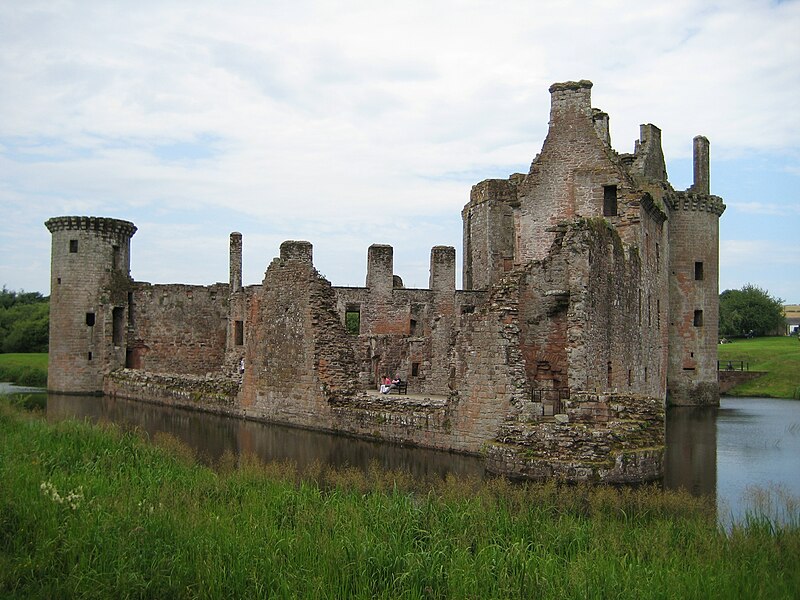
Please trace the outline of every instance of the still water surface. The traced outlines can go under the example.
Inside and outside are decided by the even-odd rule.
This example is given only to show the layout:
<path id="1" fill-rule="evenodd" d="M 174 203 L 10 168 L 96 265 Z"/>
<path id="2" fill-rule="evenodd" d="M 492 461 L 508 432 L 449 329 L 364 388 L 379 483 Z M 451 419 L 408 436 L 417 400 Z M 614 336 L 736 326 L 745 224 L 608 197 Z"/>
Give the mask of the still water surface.
<path id="1" fill-rule="evenodd" d="M 800 500 L 800 401 L 757 398 L 722 398 L 720 408 L 671 407 L 667 414 L 667 446 L 664 485 L 667 489 L 685 489 L 696 495 L 708 495 L 716 498 L 719 518 L 724 522 L 741 519 L 747 509 L 757 504 L 782 520 L 788 516 L 777 507 L 764 506 L 759 490 L 769 490 L 773 501 L 782 495 Z M 340 467 L 348 466 L 366 470 L 373 463 L 387 470 L 407 470 L 417 477 L 443 477 L 450 474 L 484 477 L 482 461 L 476 457 L 365 440 L 107 397 L 49 395 L 47 399 L 47 418 L 52 420 L 74 417 L 138 427 L 152 436 L 159 432 L 169 433 L 184 441 L 207 463 L 214 463 L 227 451 L 235 455 L 252 454 L 264 460 L 290 460 L 302 468 L 314 462 Z M 796 513 L 789 518 L 799 519 Z"/>

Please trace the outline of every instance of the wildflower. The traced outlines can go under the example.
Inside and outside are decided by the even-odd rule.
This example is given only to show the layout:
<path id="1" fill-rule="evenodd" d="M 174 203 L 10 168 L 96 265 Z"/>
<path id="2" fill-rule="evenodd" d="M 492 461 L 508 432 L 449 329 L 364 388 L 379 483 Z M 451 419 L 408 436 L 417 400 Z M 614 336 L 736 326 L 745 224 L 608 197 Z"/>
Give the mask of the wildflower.
<path id="1" fill-rule="evenodd" d="M 42 482 L 40 485 L 40 489 L 43 494 L 51 499 L 55 503 L 60 504 L 64 504 L 65 500 L 72 510 L 77 510 L 84 498 L 82 486 L 68 492 L 66 496 L 62 497 L 55 486 L 50 482 Z"/>

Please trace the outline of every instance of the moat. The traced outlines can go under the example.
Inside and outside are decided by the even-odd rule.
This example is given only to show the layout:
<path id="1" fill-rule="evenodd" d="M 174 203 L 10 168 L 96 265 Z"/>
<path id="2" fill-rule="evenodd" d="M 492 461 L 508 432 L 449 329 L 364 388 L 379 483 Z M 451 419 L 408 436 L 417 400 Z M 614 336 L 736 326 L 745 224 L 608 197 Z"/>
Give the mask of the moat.
<path id="1" fill-rule="evenodd" d="M 677 407 L 667 411 L 667 447 L 664 486 L 668 489 L 684 488 L 696 495 L 715 496 L 721 520 L 740 517 L 754 497 L 747 489 L 777 490 L 800 499 L 800 401 L 758 398 L 722 398 L 720 408 Z M 77 418 L 111 422 L 140 428 L 152 437 L 158 432 L 170 433 L 191 446 L 205 463 L 214 463 L 227 451 L 235 455 L 252 454 L 266 461 L 279 460 L 292 461 L 302 468 L 314 462 L 365 469 L 374 464 L 385 470 L 407 470 L 417 477 L 443 477 L 449 474 L 479 477 L 485 476 L 482 460 L 471 456 L 366 440 L 203 413 L 108 397 L 51 395 L 47 399 L 47 419 Z"/>

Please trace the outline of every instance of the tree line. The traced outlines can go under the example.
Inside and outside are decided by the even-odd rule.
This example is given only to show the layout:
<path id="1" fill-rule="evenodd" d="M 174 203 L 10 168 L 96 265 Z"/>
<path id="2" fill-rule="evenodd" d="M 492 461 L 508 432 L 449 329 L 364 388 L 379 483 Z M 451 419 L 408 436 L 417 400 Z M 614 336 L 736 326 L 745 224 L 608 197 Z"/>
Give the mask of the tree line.
<path id="1" fill-rule="evenodd" d="M 49 309 L 49 298 L 37 292 L 11 291 L 3 286 L 0 296 L 0 353 L 39 353 L 48 351 Z"/>

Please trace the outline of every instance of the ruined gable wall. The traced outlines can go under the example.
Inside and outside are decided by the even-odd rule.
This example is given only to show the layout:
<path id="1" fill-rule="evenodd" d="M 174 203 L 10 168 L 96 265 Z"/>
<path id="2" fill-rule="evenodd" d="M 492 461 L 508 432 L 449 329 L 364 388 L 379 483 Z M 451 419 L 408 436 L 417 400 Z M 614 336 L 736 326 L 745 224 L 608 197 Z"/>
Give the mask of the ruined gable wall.
<path id="1" fill-rule="evenodd" d="M 426 380 L 430 366 L 429 341 L 431 330 L 429 308 L 432 304 L 432 294 L 431 290 L 409 289 L 394 289 L 385 294 L 375 294 L 368 288 L 335 288 L 337 312 L 344 327 L 344 314 L 348 307 L 360 309 L 360 334 L 349 336 L 359 367 L 358 381 L 362 389 L 378 389 L 380 376 L 398 376 L 409 383 L 409 392 L 420 392 Z M 418 363 L 418 374 L 414 376 L 411 369 L 414 363 Z M 386 327 L 390 316 L 393 320 L 390 327 Z M 414 331 L 410 330 L 414 320 Z"/>
<path id="2" fill-rule="evenodd" d="M 210 372 L 218 372 L 222 366 L 225 355 L 228 312 L 228 285 L 196 286 L 176 284 L 160 285 L 138 282 L 134 284 L 131 326 L 129 345 L 131 351 L 130 366 L 152 372 L 203 375 Z"/>
<path id="3" fill-rule="evenodd" d="M 354 394 L 356 390 L 356 362 L 350 342 L 337 314 L 335 296 L 331 285 L 313 268 L 311 243 L 303 242 L 284 242 L 281 246 L 281 257 L 274 259 L 268 268 L 260 292 L 252 298 L 248 313 L 248 321 L 251 325 L 245 351 L 246 363 L 241 400 L 242 406 L 250 413 L 273 421 L 318 428 L 331 428 L 330 402 Z"/>
<path id="4" fill-rule="evenodd" d="M 551 110 L 550 127 L 541 152 L 532 164 L 529 174 L 519 186 L 519 237 L 518 262 L 522 264 L 545 257 L 556 235 L 554 228 L 561 222 L 581 218 L 589 218 L 604 215 L 604 186 L 616 186 L 618 214 L 609 218 L 629 244 L 636 235 L 623 230 L 638 216 L 638 194 L 632 181 L 613 150 L 599 137 L 593 121 L 590 95 L 591 83 L 583 81 L 554 84 L 551 88 Z"/>

